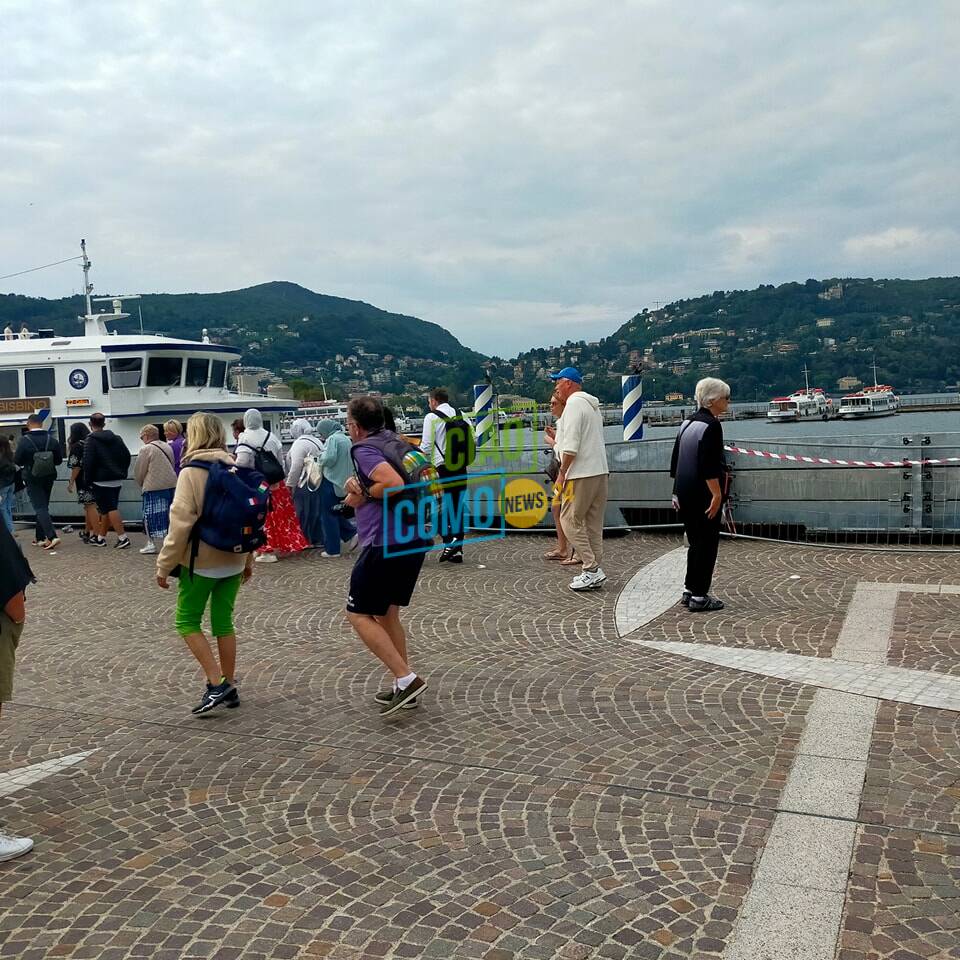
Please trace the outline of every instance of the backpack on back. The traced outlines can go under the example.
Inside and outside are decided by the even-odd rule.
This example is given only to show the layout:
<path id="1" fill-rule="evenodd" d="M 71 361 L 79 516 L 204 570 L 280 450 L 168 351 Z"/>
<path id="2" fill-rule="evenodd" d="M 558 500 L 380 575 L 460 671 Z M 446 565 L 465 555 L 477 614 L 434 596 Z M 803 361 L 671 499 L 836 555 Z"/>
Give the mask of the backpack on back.
<path id="1" fill-rule="evenodd" d="M 54 453 L 50 448 L 49 443 L 50 439 L 49 434 L 44 434 L 44 449 L 37 447 L 35 438 L 31 436 L 30 439 L 35 449 L 31 473 L 32 478 L 39 480 L 55 478 L 57 474 Z"/>
<path id="2" fill-rule="evenodd" d="M 283 481 L 286 475 L 283 465 L 272 451 L 265 449 L 271 432 L 268 427 L 267 437 L 258 449 L 246 443 L 237 446 L 244 446 L 254 451 L 254 470 L 265 477 L 270 486 Z"/>
<path id="3" fill-rule="evenodd" d="M 184 468 L 200 468 L 208 472 L 201 515 L 191 534 L 192 543 L 190 569 L 192 575 L 200 541 L 220 551 L 238 554 L 250 553 L 266 544 L 267 538 L 264 526 L 270 506 L 270 493 L 268 480 L 257 471 L 234 466 L 220 461 L 192 461 Z"/>
<path id="4" fill-rule="evenodd" d="M 463 416 L 459 410 L 455 410 L 455 415 L 450 417 L 437 414 L 445 423 L 444 465 L 451 473 L 459 473 L 466 472 L 467 468 L 475 462 L 477 454 L 475 434 L 470 424 Z"/>
<path id="5" fill-rule="evenodd" d="M 351 455 L 361 487 L 367 491 L 371 485 L 370 478 L 365 476 L 357 463 L 355 452 L 356 448 L 364 445 L 375 448 L 404 480 L 405 490 L 392 495 L 389 499 L 391 505 L 406 500 L 414 504 L 413 516 L 422 518 L 432 524 L 442 501 L 443 491 L 437 469 L 418 447 L 389 430 L 382 430 L 351 446 Z"/>
<path id="6" fill-rule="evenodd" d="M 319 489 L 323 478 L 323 472 L 320 457 L 323 451 L 319 443 L 313 437 L 308 437 L 314 445 L 314 451 L 305 456 L 301 473 L 298 483 L 299 488 L 305 487 L 314 492 Z"/>

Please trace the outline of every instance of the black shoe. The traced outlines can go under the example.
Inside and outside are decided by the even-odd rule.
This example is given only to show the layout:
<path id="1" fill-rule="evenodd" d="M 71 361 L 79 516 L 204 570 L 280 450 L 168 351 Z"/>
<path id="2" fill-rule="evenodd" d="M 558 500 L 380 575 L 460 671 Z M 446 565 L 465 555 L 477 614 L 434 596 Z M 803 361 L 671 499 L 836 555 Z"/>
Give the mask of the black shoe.
<path id="1" fill-rule="evenodd" d="M 688 609 L 692 612 L 705 612 L 716 611 L 724 609 L 724 603 L 718 599 L 708 596 L 699 601 L 691 598 L 688 604 Z"/>
<path id="2" fill-rule="evenodd" d="M 377 692 L 374 697 L 375 702 L 381 706 L 386 705 L 391 703 L 394 695 L 394 689 Z M 416 709 L 419 705 L 418 700 L 415 696 L 404 703 L 402 709 Z"/>
<path id="3" fill-rule="evenodd" d="M 691 591 L 684 590 L 682 594 L 682 599 L 678 602 L 685 607 L 689 607 L 692 595 Z"/>
<path id="4" fill-rule="evenodd" d="M 90 534 L 86 531 L 81 531 L 79 535 L 81 542 L 85 543 L 89 543 L 90 539 Z"/>
<path id="5" fill-rule="evenodd" d="M 225 702 L 232 692 L 236 693 L 236 689 L 228 681 L 224 680 L 219 684 L 215 686 L 208 685 L 201 700 L 200 704 L 192 709 L 192 714 L 199 716 L 208 713 Z"/>
<path id="6" fill-rule="evenodd" d="M 415 700 L 426 687 L 426 683 L 418 676 L 404 689 L 393 692 L 390 702 L 381 707 L 380 712 L 380 716 L 387 716 L 400 709 L 409 702 Z"/>
<path id="7" fill-rule="evenodd" d="M 100 537 L 96 535 L 92 535 L 87 542 L 89 545 L 99 547 L 106 547 L 107 541 L 105 537 Z"/>
<path id="8" fill-rule="evenodd" d="M 125 549 L 131 546 L 131 541 L 127 536 L 123 536 L 119 537 L 115 545 L 115 549 Z M 105 545 L 105 539 L 104 542 Z"/>
<path id="9" fill-rule="evenodd" d="M 453 547 L 448 546 L 443 549 L 440 555 L 439 562 L 463 563 L 462 547 L 457 546 Z"/>
<path id="10" fill-rule="evenodd" d="M 240 706 L 240 700 L 237 688 L 234 686 L 233 691 L 221 702 L 229 709 L 234 709 Z M 213 689 L 212 685 L 207 682 L 207 691 Z"/>

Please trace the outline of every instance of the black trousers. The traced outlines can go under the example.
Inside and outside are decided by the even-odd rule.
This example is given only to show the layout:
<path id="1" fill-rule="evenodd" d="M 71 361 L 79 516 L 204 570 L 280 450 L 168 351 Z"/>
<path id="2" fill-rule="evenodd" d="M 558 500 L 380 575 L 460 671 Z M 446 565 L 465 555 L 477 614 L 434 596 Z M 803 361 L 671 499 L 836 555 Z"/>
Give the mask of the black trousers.
<path id="1" fill-rule="evenodd" d="M 36 480 L 32 478 L 27 481 L 26 490 L 27 494 L 35 513 L 35 535 L 37 540 L 51 540 L 57 535 L 52 523 L 49 510 L 49 503 L 54 484 L 54 478 Z"/>
<path id="2" fill-rule="evenodd" d="M 721 524 L 721 510 L 712 520 L 705 515 L 708 503 L 702 503 L 693 508 L 685 511 L 681 506 L 680 514 L 689 544 L 685 588 L 697 597 L 708 595 L 711 585 L 718 552 Z"/>
<path id="3" fill-rule="evenodd" d="M 442 465 L 436 468 L 442 482 L 443 496 L 446 502 L 442 509 L 442 516 L 446 516 L 449 521 L 442 529 L 441 538 L 444 544 L 448 546 L 452 544 L 462 545 L 464 534 L 464 529 L 465 514 L 461 513 L 462 500 L 466 489 L 466 473 L 450 471 L 446 466 Z M 452 478 L 459 478 L 460 482 Z"/>

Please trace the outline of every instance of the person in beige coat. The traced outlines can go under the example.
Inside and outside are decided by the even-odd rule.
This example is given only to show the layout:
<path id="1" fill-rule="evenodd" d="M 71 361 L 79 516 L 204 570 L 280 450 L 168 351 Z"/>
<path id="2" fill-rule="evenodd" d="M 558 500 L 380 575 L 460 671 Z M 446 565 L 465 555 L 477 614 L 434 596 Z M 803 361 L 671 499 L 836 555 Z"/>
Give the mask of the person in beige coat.
<path id="1" fill-rule="evenodd" d="M 233 621 L 233 611 L 240 586 L 252 576 L 252 554 L 236 554 L 218 550 L 200 540 L 192 574 L 190 568 L 192 547 L 191 534 L 202 513 L 208 470 L 188 468 L 192 461 L 219 461 L 232 465 L 235 459 L 227 452 L 225 430 L 219 418 L 209 413 L 195 413 L 187 422 L 187 441 L 170 513 L 169 531 L 157 558 L 156 576 L 158 587 L 169 589 L 168 579 L 179 567 L 179 586 L 174 626 L 204 671 L 207 687 L 198 706 L 193 709 L 194 715 L 203 715 L 223 704 L 229 707 L 239 707 L 239 696 L 234 683 L 236 664 L 236 637 Z M 202 619 L 209 602 L 211 631 L 217 642 L 218 662 L 202 629 Z"/>
<path id="2" fill-rule="evenodd" d="M 140 437 L 142 445 L 138 453 L 134 471 L 134 477 L 142 492 L 142 503 L 144 530 L 148 543 L 138 552 L 142 554 L 155 554 L 157 550 L 155 541 L 163 542 L 168 530 L 170 509 L 177 481 L 174 452 L 169 443 L 160 439 L 158 427 L 149 423 L 141 430 Z"/>

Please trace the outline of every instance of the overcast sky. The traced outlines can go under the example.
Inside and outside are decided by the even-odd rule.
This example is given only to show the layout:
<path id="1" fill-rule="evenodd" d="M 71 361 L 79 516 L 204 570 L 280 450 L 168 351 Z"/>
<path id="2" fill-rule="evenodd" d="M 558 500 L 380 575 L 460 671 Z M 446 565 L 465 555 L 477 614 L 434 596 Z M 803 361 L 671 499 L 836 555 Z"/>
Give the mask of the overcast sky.
<path id="1" fill-rule="evenodd" d="M 439 322 L 473 348 L 509 356 L 526 347 L 606 335 L 643 307 L 709 291 L 832 276 L 919 277 L 960 274 L 960 18 L 954 1 L 708 2 L 701 0 L 510 0 L 382 2 L 309 0 L 86 3 L 0 0 L 4 40 L 0 77 L 0 275 L 72 255 L 86 236 L 98 290 L 120 292 L 220 291 L 280 279 Z M 68 265 L 0 282 L 0 291 L 55 297 L 80 290 L 80 269 Z"/>

